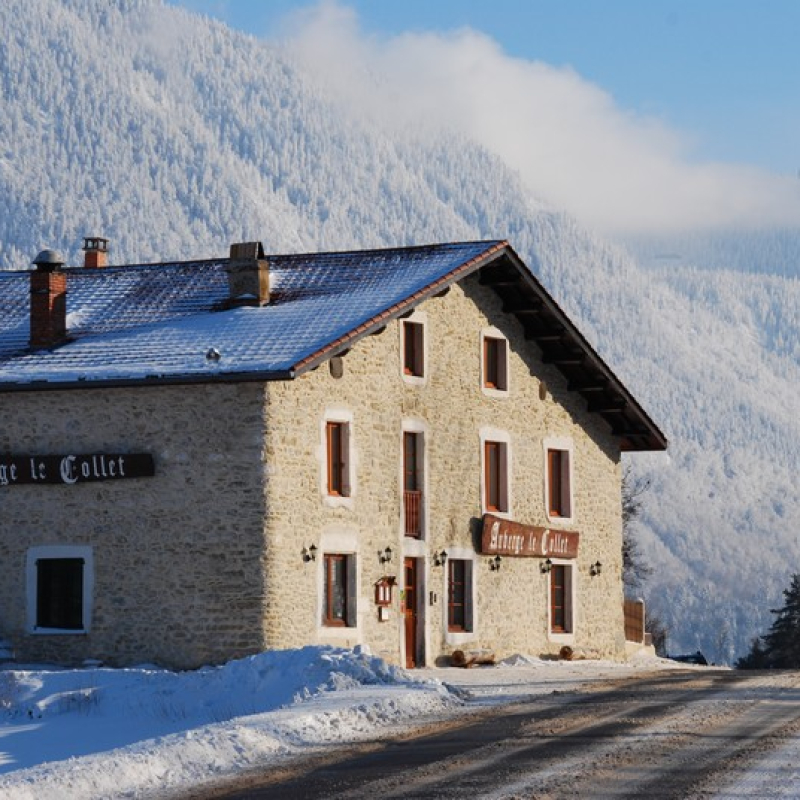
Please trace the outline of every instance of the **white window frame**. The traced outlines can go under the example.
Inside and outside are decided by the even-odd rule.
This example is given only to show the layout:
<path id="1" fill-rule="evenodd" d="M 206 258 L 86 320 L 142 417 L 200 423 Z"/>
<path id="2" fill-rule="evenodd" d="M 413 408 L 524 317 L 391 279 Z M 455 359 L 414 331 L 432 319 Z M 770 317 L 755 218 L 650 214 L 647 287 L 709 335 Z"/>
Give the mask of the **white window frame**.
<path id="1" fill-rule="evenodd" d="M 93 547 L 85 545 L 53 545 L 32 547 L 28 549 L 26 559 L 26 593 L 27 629 L 28 633 L 39 635 L 85 635 L 90 632 L 93 604 L 94 582 L 94 568 Z M 83 559 L 83 584 L 82 629 L 47 628 L 37 627 L 37 611 L 38 577 L 37 561 L 41 559 Z"/>
<path id="2" fill-rule="evenodd" d="M 471 630 L 462 632 L 449 631 L 449 568 L 446 562 L 442 569 L 443 575 L 442 603 L 443 617 L 442 621 L 446 644 L 450 646 L 461 646 L 475 641 L 478 637 L 477 571 L 477 556 L 473 549 L 459 547 L 450 547 L 446 549 L 447 555 L 447 563 L 451 560 L 461 560 L 467 562 L 466 579 L 469 583 L 468 594 L 470 604 L 469 615 L 471 622 Z"/>
<path id="3" fill-rule="evenodd" d="M 357 491 L 356 473 L 357 453 L 354 445 L 353 424 L 353 415 L 350 410 L 338 408 L 326 409 L 320 424 L 320 446 L 318 451 L 319 471 L 319 487 L 323 505 L 332 508 L 353 508 Z M 344 469 L 344 480 L 346 493 L 339 495 L 330 494 L 328 490 L 329 483 L 328 466 L 328 451 L 327 428 L 329 422 L 345 424 L 345 432 L 343 445 Z"/>
<path id="4" fill-rule="evenodd" d="M 428 324 L 427 313 L 415 310 L 409 317 L 399 320 L 399 337 L 400 341 L 399 354 L 400 358 L 399 371 L 403 381 L 407 384 L 415 386 L 424 386 L 427 382 L 429 371 Z M 410 375 L 405 372 L 405 347 L 406 323 L 413 323 L 421 326 L 422 332 L 422 375 Z"/>
<path id="5" fill-rule="evenodd" d="M 496 516 L 504 518 L 511 518 L 513 509 L 513 472 L 512 467 L 513 457 L 510 435 L 507 431 L 491 427 L 482 427 L 479 432 L 480 440 L 480 505 L 482 514 L 490 513 Z M 506 510 L 502 511 L 496 510 L 491 510 L 486 507 L 487 490 L 486 481 L 486 442 L 496 442 L 504 445 L 505 459 L 505 486 L 500 488 L 505 493 Z"/>
<path id="6" fill-rule="evenodd" d="M 510 351 L 508 339 L 499 329 L 491 327 L 482 329 L 480 339 L 480 384 L 482 393 L 487 397 L 500 398 L 508 398 L 510 391 L 510 372 L 509 355 Z M 503 343 L 502 354 L 499 364 L 499 372 L 502 379 L 503 388 L 486 386 L 486 339 L 498 340 Z"/>
<path id="7" fill-rule="evenodd" d="M 566 437 L 548 437 L 543 440 L 543 483 L 544 491 L 543 498 L 545 514 L 549 523 L 553 525 L 569 525 L 574 523 L 576 519 L 574 474 L 575 470 L 574 446 L 572 438 Z M 550 450 L 566 451 L 568 455 L 568 473 L 567 471 L 569 515 L 565 516 L 550 515 L 550 475 L 548 454 Z"/>
<path id="8" fill-rule="evenodd" d="M 569 559 L 555 559 L 551 561 L 554 566 L 558 565 L 568 567 L 565 572 L 567 583 L 566 592 L 569 604 L 568 610 L 569 624 L 569 630 L 564 632 L 553 632 L 552 627 L 552 612 L 551 579 L 550 573 L 546 573 L 547 585 L 546 595 L 547 601 L 547 635 L 548 641 L 559 644 L 575 644 L 577 621 L 577 607 L 576 603 L 577 593 L 576 588 L 578 573 L 575 560 Z"/>

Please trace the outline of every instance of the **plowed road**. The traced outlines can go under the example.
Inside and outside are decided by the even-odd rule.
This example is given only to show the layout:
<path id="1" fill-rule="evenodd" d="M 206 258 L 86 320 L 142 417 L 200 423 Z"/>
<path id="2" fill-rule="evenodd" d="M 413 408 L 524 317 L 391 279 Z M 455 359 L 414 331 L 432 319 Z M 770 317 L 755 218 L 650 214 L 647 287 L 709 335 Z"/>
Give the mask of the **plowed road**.
<path id="1" fill-rule="evenodd" d="M 214 793 L 189 795 L 194 798 L 253 798 L 282 800 L 407 798 L 500 800 L 510 798 L 681 798 L 800 797 L 800 673 L 765 673 L 708 670 L 655 672 L 640 678 L 599 682 L 578 691 L 536 697 L 527 702 L 495 708 L 406 737 L 360 746 L 263 774 L 250 774 Z"/>

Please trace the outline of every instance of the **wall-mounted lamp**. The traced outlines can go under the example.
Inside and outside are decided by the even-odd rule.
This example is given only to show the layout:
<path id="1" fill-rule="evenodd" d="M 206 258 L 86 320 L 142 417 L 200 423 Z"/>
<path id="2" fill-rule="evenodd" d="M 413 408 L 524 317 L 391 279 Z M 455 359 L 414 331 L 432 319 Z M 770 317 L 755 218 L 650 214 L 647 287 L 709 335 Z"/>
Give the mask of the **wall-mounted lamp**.
<path id="1" fill-rule="evenodd" d="M 316 560 L 316 555 L 317 547 L 313 544 L 308 548 L 304 546 L 301 552 L 303 561 L 307 563 Z"/>
<path id="2" fill-rule="evenodd" d="M 553 564 L 552 560 L 548 558 L 540 565 L 540 569 L 541 573 L 546 574 L 551 572 Z"/>
<path id="3" fill-rule="evenodd" d="M 498 571 L 500 568 L 502 560 L 501 556 L 499 554 L 492 558 L 489 559 L 489 564 L 490 570 L 494 571 Z"/>
<path id="4" fill-rule="evenodd" d="M 435 553 L 433 558 L 435 566 L 443 566 L 446 562 L 448 556 L 447 551 L 443 550 L 438 553 Z"/>
<path id="5" fill-rule="evenodd" d="M 595 563 L 590 566 L 589 573 L 592 577 L 596 576 L 601 574 L 602 570 L 602 564 L 600 561 L 596 561 Z"/>
<path id="6" fill-rule="evenodd" d="M 379 559 L 381 564 L 385 564 L 392 561 L 393 552 L 391 547 L 387 546 L 382 552 L 379 552 Z"/>

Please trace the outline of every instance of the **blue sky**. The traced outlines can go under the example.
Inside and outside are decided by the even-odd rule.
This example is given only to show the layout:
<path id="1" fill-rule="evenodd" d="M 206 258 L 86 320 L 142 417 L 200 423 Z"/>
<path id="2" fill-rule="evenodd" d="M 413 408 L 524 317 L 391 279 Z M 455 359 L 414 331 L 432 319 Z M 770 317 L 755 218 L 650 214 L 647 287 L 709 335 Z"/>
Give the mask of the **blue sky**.
<path id="1" fill-rule="evenodd" d="M 571 213 L 590 227 L 605 232 L 640 232 L 730 227 L 800 226 L 800 0 L 509 0 L 167 0 L 171 3 L 214 17 L 261 39 L 284 42 L 297 62 L 310 70 L 327 97 L 380 124 L 428 131 L 455 130 L 489 150 L 517 172 L 535 197 Z"/>
<path id="2" fill-rule="evenodd" d="M 787 0 L 613 0 L 342 0 L 342 4 L 355 10 L 364 33 L 390 38 L 406 32 L 449 32 L 466 25 L 493 38 L 507 55 L 561 67 L 570 66 L 584 79 L 609 92 L 620 109 L 657 118 L 687 137 L 695 159 L 747 163 L 784 174 L 797 174 L 800 161 L 800 1 Z M 297 0 L 173 0 L 177 4 L 224 20 L 230 25 L 264 38 L 280 38 L 288 14 L 314 4 Z"/>

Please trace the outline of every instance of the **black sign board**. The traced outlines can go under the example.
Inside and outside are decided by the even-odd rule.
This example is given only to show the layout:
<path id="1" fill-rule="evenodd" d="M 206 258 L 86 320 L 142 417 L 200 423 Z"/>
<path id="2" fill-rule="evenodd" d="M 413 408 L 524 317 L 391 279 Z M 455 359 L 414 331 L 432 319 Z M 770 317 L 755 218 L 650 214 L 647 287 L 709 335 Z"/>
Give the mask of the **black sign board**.
<path id="1" fill-rule="evenodd" d="M 153 455 L 137 453 L 113 454 L 92 454 L 0 456 L 0 489 L 10 486 L 28 484 L 60 484 L 71 485 L 80 483 L 148 477 L 155 475 Z"/>

